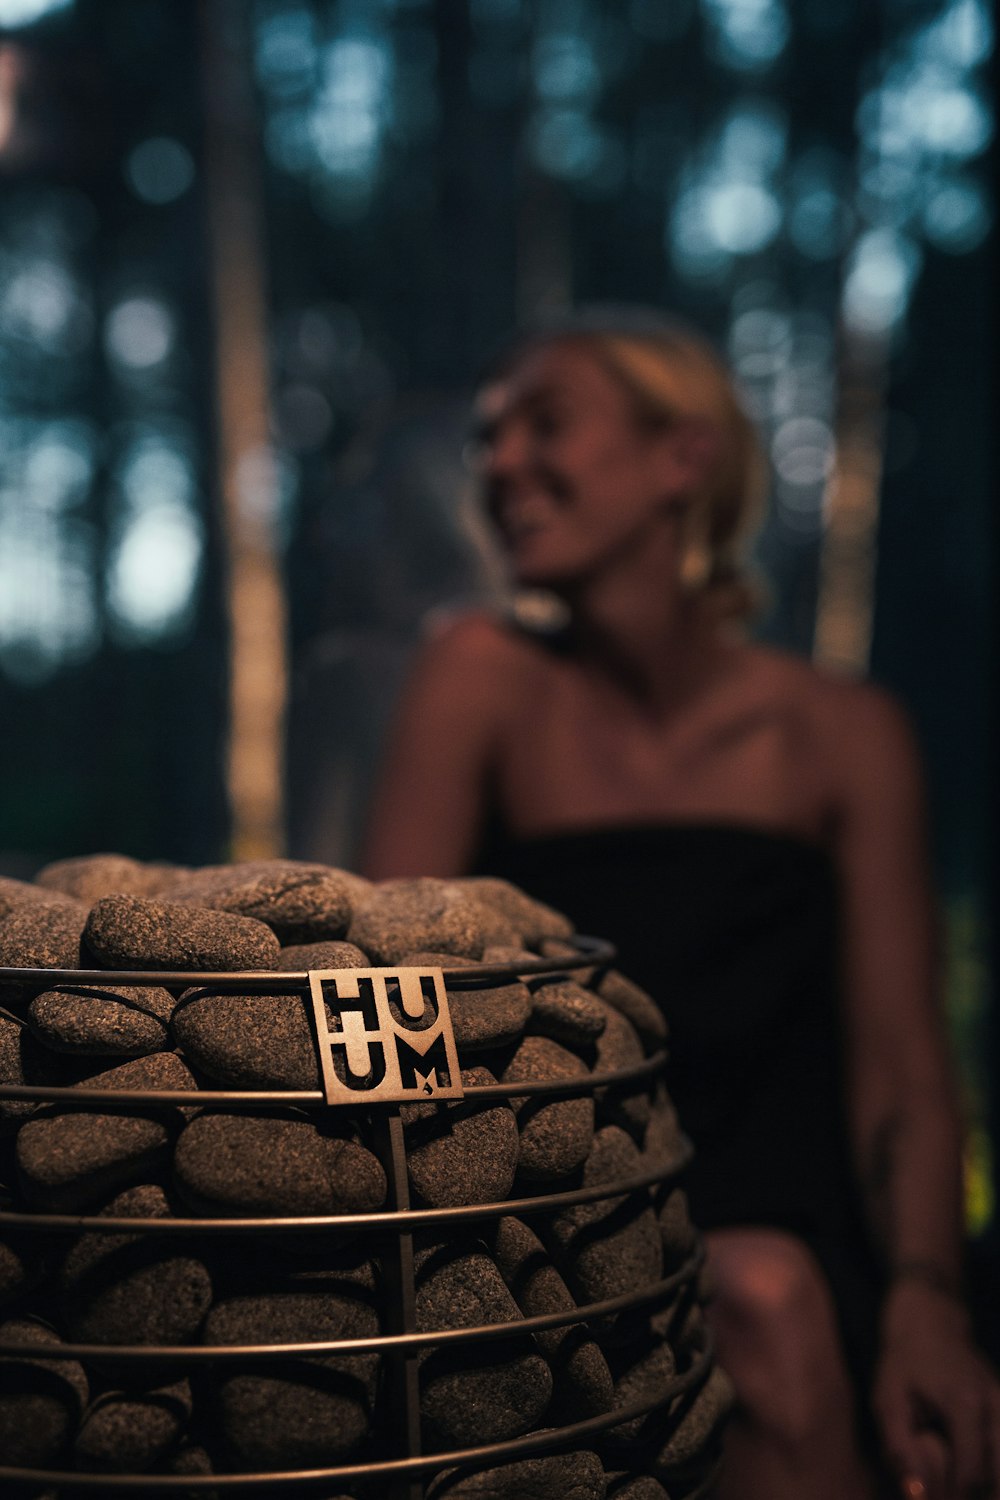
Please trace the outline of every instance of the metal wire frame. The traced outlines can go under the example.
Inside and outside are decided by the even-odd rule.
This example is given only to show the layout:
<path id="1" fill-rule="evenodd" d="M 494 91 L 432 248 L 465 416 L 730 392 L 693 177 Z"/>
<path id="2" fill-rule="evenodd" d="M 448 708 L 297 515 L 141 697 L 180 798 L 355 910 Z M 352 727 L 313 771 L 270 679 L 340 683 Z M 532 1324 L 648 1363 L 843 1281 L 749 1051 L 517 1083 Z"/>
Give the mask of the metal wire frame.
<path id="1" fill-rule="evenodd" d="M 561 1428 L 545 1429 L 502 1442 L 373 1463 L 361 1463 L 320 1469 L 247 1474 L 182 1475 L 106 1475 L 0 1466 L 0 1478 L 44 1484 L 61 1484 L 83 1489 L 149 1489 L 168 1493 L 187 1488 L 242 1490 L 268 1488 L 291 1488 L 377 1478 L 402 1481 L 461 1466 L 483 1468 L 505 1461 L 560 1452 L 632 1419 L 645 1417 L 662 1406 L 696 1389 L 706 1378 L 712 1367 L 713 1351 L 707 1344 L 685 1372 L 664 1383 L 655 1399 L 646 1398 Z"/>
<path id="2" fill-rule="evenodd" d="M 382 1265 L 390 1293 L 386 1312 L 391 1332 L 369 1338 L 277 1345 L 181 1346 L 0 1343 L 0 1359 L 97 1358 L 128 1363 L 273 1363 L 285 1359 L 378 1353 L 385 1355 L 386 1385 L 403 1403 L 397 1442 L 406 1456 L 317 1470 L 200 1476 L 104 1475 L 0 1466 L 0 1477 L 11 1481 L 64 1485 L 74 1489 L 148 1490 L 289 1488 L 376 1478 L 385 1480 L 398 1500 L 420 1500 L 422 1475 L 469 1463 L 481 1467 L 515 1458 L 557 1451 L 660 1407 L 704 1381 L 711 1366 L 710 1347 L 653 1398 L 595 1418 L 493 1444 L 435 1454 L 421 1454 L 416 1352 L 423 1347 L 490 1343 L 591 1320 L 676 1297 L 696 1276 L 702 1257 L 696 1252 L 671 1276 L 649 1286 L 562 1313 L 538 1315 L 509 1323 L 434 1330 L 416 1329 L 413 1234 L 416 1229 L 449 1226 L 509 1215 L 553 1214 L 572 1206 L 631 1194 L 674 1178 L 686 1164 L 691 1150 L 686 1140 L 674 1160 L 612 1183 L 494 1203 L 419 1210 L 411 1209 L 400 1106 L 383 1105 L 366 1111 L 375 1127 L 393 1209 L 376 1213 L 276 1218 L 146 1219 L 89 1215 L 0 1213 L 0 1228 L 49 1232 L 184 1236 L 366 1231 L 391 1237 Z M 0 1099 L 152 1110 L 180 1105 L 314 1109 L 327 1106 L 321 1091 L 98 1090 L 3 1085 Z M 307 988 L 310 974 L 271 972 L 92 971 L 0 968 L 0 980 L 53 986 L 164 985 L 272 993 Z M 659 1052 L 635 1066 L 572 1080 L 469 1087 L 465 1098 L 478 1101 L 544 1096 L 563 1098 L 632 1086 L 661 1071 L 666 1053 Z M 532 974 L 553 974 L 614 958 L 614 949 L 597 939 L 578 938 L 579 956 L 443 972 L 448 987 L 484 987 Z"/>

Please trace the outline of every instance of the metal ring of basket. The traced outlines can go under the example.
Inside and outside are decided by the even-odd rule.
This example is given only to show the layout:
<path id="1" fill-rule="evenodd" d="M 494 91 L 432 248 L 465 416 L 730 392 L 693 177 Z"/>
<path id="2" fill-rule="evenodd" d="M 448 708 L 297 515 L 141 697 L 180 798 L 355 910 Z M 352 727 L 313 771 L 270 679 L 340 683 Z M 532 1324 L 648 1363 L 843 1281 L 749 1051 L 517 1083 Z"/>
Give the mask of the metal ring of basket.
<path id="1" fill-rule="evenodd" d="M 309 1470 L 201 1475 L 99 1474 L 0 1465 L 0 1478 L 15 1482 L 64 1485 L 79 1489 L 179 1491 L 218 1488 L 226 1491 L 295 1487 L 380 1478 L 402 1482 L 458 1465 L 482 1467 L 531 1455 L 555 1453 L 636 1417 L 642 1417 L 700 1386 L 711 1369 L 712 1350 L 708 1343 L 688 1368 L 663 1387 L 657 1396 L 578 1422 L 474 1448 Z M 148 1219 L 90 1215 L 0 1212 L 0 1228 L 45 1232 L 186 1236 L 363 1231 L 407 1235 L 416 1230 L 517 1214 L 526 1217 L 622 1195 L 671 1180 L 688 1164 L 691 1146 L 684 1139 L 679 1157 L 644 1173 L 591 1187 L 493 1203 L 444 1208 L 282 1218 Z M 692 1285 L 704 1256 L 699 1249 L 672 1275 L 650 1286 L 561 1313 L 540 1315 L 510 1323 L 389 1334 L 360 1339 L 281 1345 L 183 1346 L 0 1343 L 0 1360 L 90 1358 L 140 1363 L 270 1362 L 364 1353 L 403 1355 L 422 1346 L 485 1343 L 580 1323 L 676 1297 Z M 327 1107 L 320 1090 L 115 1090 L 0 1084 L 0 1099 L 114 1109 L 222 1105 L 237 1109 L 293 1107 L 305 1111 Z M 294 992 L 309 987 L 309 972 L 260 971 L 216 972 L 37 969 L 0 967 L 0 981 L 57 987 L 122 985 L 269 993 Z M 465 1098 L 483 1101 L 539 1096 L 564 1098 L 623 1088 L 660 1073 L 667 1057 L 663 1050 L 633 1066 L 579 1079 L 468 1087 Z M 600 939 L 577 936 L 577 954 L 484 968 L 443 970 L 449 988 L 478 988 L 612 962 L 616 950 Z"/>

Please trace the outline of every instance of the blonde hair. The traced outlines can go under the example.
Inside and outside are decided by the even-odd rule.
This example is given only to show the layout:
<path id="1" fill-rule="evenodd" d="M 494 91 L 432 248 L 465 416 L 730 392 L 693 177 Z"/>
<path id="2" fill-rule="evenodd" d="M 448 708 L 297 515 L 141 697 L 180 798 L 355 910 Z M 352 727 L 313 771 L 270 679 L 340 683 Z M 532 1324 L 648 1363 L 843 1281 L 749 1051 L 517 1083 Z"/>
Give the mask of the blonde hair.
<path id="1" fill-rule="evenodd" d="M 568 344 L 588 350 L 628 392 L 638 423 L 655 430 L 688 418 L 707 423 L 714 437 L 714 449 L 702 483 L 691 494 L 682 519 L 685 534 L 681 577 L 688 591 L 720 618 L 743 618 L 758 609 L 763 591 L 746 560 L 750 543 L 762 519 L 767 490 L 767 464 L 756 429 L 744 407 L 728 368 L 708 342 L 689 328 L 657 318 L 652 328 L 634 327 L 631 317 L 591 327 L 583 318 L 521 339 L 492 370 L 501 374 L 532 349 L 551 344 Z"/>

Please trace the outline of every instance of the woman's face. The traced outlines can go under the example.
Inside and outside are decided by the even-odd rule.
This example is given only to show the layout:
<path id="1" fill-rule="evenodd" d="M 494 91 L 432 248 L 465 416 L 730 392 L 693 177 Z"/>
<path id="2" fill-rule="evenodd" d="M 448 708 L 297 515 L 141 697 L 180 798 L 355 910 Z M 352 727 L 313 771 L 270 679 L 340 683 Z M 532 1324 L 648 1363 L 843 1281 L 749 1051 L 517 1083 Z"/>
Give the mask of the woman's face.
<path id="1" fill-rule="evenodd" d="M 585 579 L 631 549 L 647 547 L 652 530 L 662 530 L 689 477 L 678 473 L 669 432 L 646 431 L 638 425 L 628 392 L 589 350 L 566 342 L 531 349 L 506 375 L 481 390 L 477 405 L 479 460 L 486 506 L 512 562 L 515 577 L 523 584 L 553 587 Z"/>

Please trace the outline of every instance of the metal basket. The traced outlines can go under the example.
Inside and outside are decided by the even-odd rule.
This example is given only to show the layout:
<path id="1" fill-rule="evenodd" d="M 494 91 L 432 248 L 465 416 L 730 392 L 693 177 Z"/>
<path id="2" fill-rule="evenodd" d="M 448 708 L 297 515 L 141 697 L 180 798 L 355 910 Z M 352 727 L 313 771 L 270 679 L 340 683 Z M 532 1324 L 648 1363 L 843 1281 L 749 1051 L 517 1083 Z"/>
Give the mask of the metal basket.
<path id="1" fill-rule="evenodd" d="M 577 1205 L 661 1188 L 679 1177 L 691 1156 L 686 1139 L 676 1161 L 611 1183 L 489 1203 L 442 1208 L 411 1208 L 400 1103 L 380 1103 L 361 1108 L 367 1119 L 366 1141 L 379 1156 L 387 1176 L 389 1208 L 376 1212 L 265 1218 L 148 1218 L 0 1211 L 0 1230 L 63 1235 L 96 1234 L 242 1238 L 327 1233 L 374 1235 L 382 1250 L 384 1334 L 369 1337 L 279 1344 L 200 1345 L 0 1343 L 0 1358 L 101 1360 L 133 1366 L 174 1365 L 186 1371 L 208 1364 L 268 1364 L 311 1356 L 376 1354 L 382 1355 L 381 1436 L 389 1455 L 380 1460 L 280 1472 L 233 1472 L 204 1474 L 96 1473 L 0 1465 L 0 1480 L 69 1492 L 236 1493 L 334 1492 L 338 1486 L 364 1482 L 365 1492 L 398 1500 L 422 1500 L 425 1481 L 447 1468 L 474 1468 L 581 1447 L 619 1424 L 675 1403 L 678 1423 L 687 1407 L 676 1398 L 696 1394 L 712 1369 L 712 1350 L 707 1339 L 687 1368 L 661 1387 L 656 1397 L 591 1418 L 476 1447 L 422 1452 L 417 1359 L 420 1349 L 486 1345 L 568 1325 L 585 1325 L 628 1310 L 664 1306 L 686 1293 L 693 1297 L 703 1254 L 700 1244 L 671 1276 L 614 1298 L 511 1322 L 424 1331 L 417 1330 L 413 1234 L 422 1228 L 448 1229 L 512 1215 L 535 1220 Z M 228 1110 L 295 1109 L 320 1113 L 330 1108 L 323 1090 L 123 1090 L 0 1084 L 0 1099 L 126 1110 L 225 1105 Z M 210 987 L 214 991 L 280 994 L 307 991 L 313 981 L 310 972 L 205 972 L 0 968 L 0 981 L 26 985 Z M 667 1054 L 662 1049 L 635 1066 L 580 1078 L 466 1087 L 465 1098 L 480 1102 L 530 1097 L 568 1098 L 653 1080 L 663 1069 Z M 487 987 L 609 963 L 616 953 L 609 943 L 577 935 L 575 956 L 442 971 L 448 989 Z M 687 1500 L 708 1494 L 715 1477 L 714 1468 L 688 1493 Z"/>

